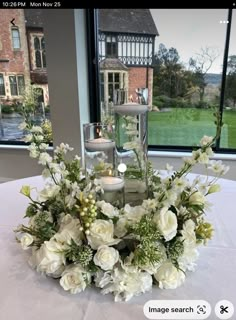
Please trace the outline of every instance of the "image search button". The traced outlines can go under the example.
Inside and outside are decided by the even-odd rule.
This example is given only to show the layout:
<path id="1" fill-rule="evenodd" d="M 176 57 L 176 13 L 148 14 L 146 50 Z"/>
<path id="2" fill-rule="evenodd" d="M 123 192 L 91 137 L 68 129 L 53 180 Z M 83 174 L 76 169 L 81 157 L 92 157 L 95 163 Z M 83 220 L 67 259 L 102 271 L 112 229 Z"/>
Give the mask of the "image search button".
<path id="1" fill-rule="evenodd" d="M 202 300 L 151 300 L 146 302 L 143 308 L 144 315 L 149 319 L 172 319 L 176 320 L 181 319 L 181 320 L 190 319 L 188 320 L 194 319 L 198 320 L 202 319 L 206 319 L 210 316 L 211 312 L 211 308 L 210 304 L 206 301 Z"/>

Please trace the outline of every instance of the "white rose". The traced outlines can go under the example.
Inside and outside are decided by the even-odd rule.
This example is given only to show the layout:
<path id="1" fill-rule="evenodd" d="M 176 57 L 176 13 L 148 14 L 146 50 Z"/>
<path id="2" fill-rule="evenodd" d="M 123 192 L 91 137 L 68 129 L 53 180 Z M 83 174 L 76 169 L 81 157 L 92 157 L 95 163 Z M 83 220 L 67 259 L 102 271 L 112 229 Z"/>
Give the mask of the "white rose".
<path id="1" fill-rule="evenodd" d="M 165 207 L 161 209 L 160 213 L 156 213 L 153 218 L 153 219 L 156 224 L 158 228 L 161 232 L 165 239 L 167 241 L 171 240 L 176 235 L 177 231 L 177 226 L 178 226 L 177 222 L 177 218 L 175 214 L 172 211 L 168 210 L 168 207 Z"/>
<path id="2" fill-rule="evenodd" d="M 102 269 L 106 271 L 107 270 L 111 270 L 115 264 L 116 264 L 119 259 L 119 252 L 115 249 L 106 245 L 104 245 L 99 247 L 93 259 L 94 263 Z"/>
<path id="3" fill-rule="evenodd" d="M 43 245 L 38 249 L 34 249 L 32 253 L 34 253 L 33 254 L 29 262 L 32 267 L 36 268 L 38 272 L 42 272 L 47 274 L 49 276 L 57 278 L 61 276 L 61 275 L 64 270 L 65 261 L 65 257 L 63 253 L 50 250 L 50 245 L 48 241 L 45 241 Z"/>
<path id="4" fill-rule="evenodd" d="M 42 190 L 39 192 L 39 196 L 38 199 L 40 202 L 47 201 L 49 199 L 54 197 L 58 194 L 60 190 L 60 186 L 56 185 L 51 185 L 53 186 L 47 186 Z"/>
<path id="5" fill-rule="evenodd" d="M 159 287 L 162 289 L 174 289 L 180 286 L 184 282 L 185 278 L 185 274 L 181 271 L 176 268 L 172 263 L 167 261 L 168 262 L 163 263 L 162 265 L 157 271 L 154 275 L 155 279 L 159 282 Z"/>
<path id="6" fill-rule="evenodd" d="M 206 201 L 204 195 L 198 191 L 194 192 L 189 198 L 189 203 L 192 205 L 204 205 Z"/>
<path id="7" fill-rule="evenodd" d="M 96 203 L 97 206 L 101 208 L 102 213 L 110 218 L 111 218 L 115 217 L 119 215 L 119 210 L 111 205 L 111 204 L 106 202 L 103 200 L 104 201 L 100 201 Z"/>
<path id="8" fill-rule="evenodd" d="M 91 277 L 89 273 L 84 270 L 80 265 L 69 265 L 62 274 L 60 281 L 60 285 L 62 286 L 64 290 L 69 291 L 73 294 L 80 293 L 78 292 L 84 291 L 87 285 L 91 281 Z"/>
<path id="9" fill-rule="evenodd" d="M 113 238 L 114 226 L 112 222 L 99 219 L 96 219 L 92 224 L 90 228 L 90 233 L 87 237 L 89 243 L 92 248 L 93 249 L 97 250 L 99 246 L 104 245 L 112 245 L 116 244 L 120 242 L 120 239 L 115 239 Z"/>
<path id="10" fill-rule="evenodd" d="M 185 245 L 191 246 L 195 246 L 196 244 L 195 224 L 191 219 L 190 219 L 183 224 L 183 230 L 181 231 L 182 235 L 182 239 L 184 240 L 184 245 L 187 246 Z"/>
<path id="11" fill-rule="evenodd" d="M 27 250 L 31 244 L 32 244 L 34 240 L 32 236 L 33 235 L 31 235 L 27 233 L 25 233 L 21 238 L 20 240 L 22 248 L 24 249 L 22 250 Z"/>

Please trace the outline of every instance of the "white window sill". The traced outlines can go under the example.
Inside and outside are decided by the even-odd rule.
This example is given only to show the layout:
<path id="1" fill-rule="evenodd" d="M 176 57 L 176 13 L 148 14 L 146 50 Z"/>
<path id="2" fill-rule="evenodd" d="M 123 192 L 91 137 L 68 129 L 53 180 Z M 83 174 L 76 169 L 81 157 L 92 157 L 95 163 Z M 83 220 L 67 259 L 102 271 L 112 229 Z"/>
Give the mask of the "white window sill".
<path id="1" fill-rule="evenodd" d="M 28 152 L 28 147 L 30 146 L 26 145 L 13 145 L 15 144 L 10 145 L 0 144 L 0 150 L 8 149 L 9 150 L 27 150 Z M 50 145 L 47 149 L 47 151 L 53 151 L 54 148 L 51 146 Z"/>

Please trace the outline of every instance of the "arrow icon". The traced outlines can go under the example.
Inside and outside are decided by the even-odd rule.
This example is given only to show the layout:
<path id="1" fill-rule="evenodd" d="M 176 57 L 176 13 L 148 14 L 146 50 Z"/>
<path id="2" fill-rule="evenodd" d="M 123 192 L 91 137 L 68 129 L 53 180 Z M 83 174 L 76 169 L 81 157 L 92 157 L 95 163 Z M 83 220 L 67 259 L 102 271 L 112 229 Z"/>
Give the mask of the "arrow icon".
<path id="1" fill-rule="evenodd" d="M 10 21 L 13 26 L 15 26 L 14 20 L 16 19 L 14 18 Z"/>

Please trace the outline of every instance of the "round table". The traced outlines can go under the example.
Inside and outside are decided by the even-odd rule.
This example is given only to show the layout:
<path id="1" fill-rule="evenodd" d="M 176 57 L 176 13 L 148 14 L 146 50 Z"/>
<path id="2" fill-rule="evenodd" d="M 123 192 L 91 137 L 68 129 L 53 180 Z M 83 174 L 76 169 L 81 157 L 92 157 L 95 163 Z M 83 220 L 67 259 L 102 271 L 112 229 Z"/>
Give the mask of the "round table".
<path id="1" fill-rule="evenodd" d="M 188 273 L 184 285 L 174 290 L 163 290 L 154 287 L 151 293 L 135 297 L 126 303 L 114 303 L 112 295 L 101 295 L 98 288 L 90 288 L 81 294 L 72 295 L 62 289 L 57 280 L 45 277 L 30 268 L 27 261 L 29 253 L 22 250 L 20 245 L 15 240 L 13 229 L 24 221 L 23 217 L 29 200 L 19 193 L 22 185 L 28 185 L 41 189 L 44 183 L 42 178 L 38 176 L 0 184 L 0 250 L 1 254 L 0 265 L 0 320 L 79 320 L 86 319 L 107 320 L 113 319 L 132 320 L 146 319 L 143 313 L 143 306 L 147 301 L 156 299 L 165 300 L 206 300 L 211 304 L 212 314 L 208 319 L 217 319 L 214 313 L 215 304 L 220 300 L 230 300 L 236 308 L 236 211 L 235 207 L 236 201 L 236 181 L 219 179 L 222 188 L 221 192 L 208 196 L 208 200 L 214 205 L 206 218 L 213 223 L 215 231 L 214 238 L 209 242 L 207 247 L 199 247 L 200 255 L 195 273 Z M 190 177 L 195 177 L 192 173 Z"/>

